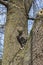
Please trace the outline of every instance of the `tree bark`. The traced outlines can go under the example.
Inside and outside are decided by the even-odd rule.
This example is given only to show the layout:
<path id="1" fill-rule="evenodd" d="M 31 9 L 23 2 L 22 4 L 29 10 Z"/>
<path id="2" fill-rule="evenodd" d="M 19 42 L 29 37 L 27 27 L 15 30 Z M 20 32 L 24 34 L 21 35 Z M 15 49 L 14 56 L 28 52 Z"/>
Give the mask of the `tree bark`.
<path id="1" fill-rule="evenodd" d="M 6 6 L 7 8 L 8 4 L 8 1 L 0 0 L 0 3 Z"/>
<path id="2" fill-rule="evenodd" d="M 16 37 L 18 35 L 18 31 L 17 30 L 23 30 L 24 33 L 24 37 L 25 37 L 25 35 L 27 35 L 27 32 L 28 32 L 27 29 L 28 29 L 28 22 L 27 22 L 27 18 L 26 17 L 25 5 L 24 5 L 24 1 L 23 0 L 21 1 L 21 0 L 10 0 L 11 3 L 9 4 L 9 6 L 8 6 L 9 8 L 8 7 L 7 22 L 6 22 L 6 27 L 5 26 L 4 55 L 3 55 L 3 61 L 2 61 L 2 65 L 9 65 L 10 64 L 10 65 L 13 64 L 13 65 L 22 65 L 21 60 L 23 62 L 22 60 L 24 58 L 24 64 L 23 65 L 25 65 L 25 63 L 27 63 L 26 65 L 29 64 L 29 62 L 27 63 L 27 61 L 29 61 L 30 60 L 29 53 L 30 53 L 29 49 L 30 49 L 29 45 L 28 45 L 29 43 L 26 43 L 28 49 L 25 50 L 25 47 L 24 50 L 21 51 L 20 48 L 22 47 L 20 45 Z M 26 55 L 24 57 L 25 51 L 27 51 L 27 54 L 28 54 L 28 59 L 26 60 L 26 58 L 25 59 Z M 27 7 L 27 5 L 26 6 L 27 7 L 27 12 L 29 9 L 28 7 L 30 7 L 30 5 L 28 5 L 28 7 Z M 19 56 L 17 56 L 17 53 Z M 32 1 L 31 1 L 32 4 Z M 29 4 L 29 2 L 28 3 Z M 14 59 L 12 60 L 12 59 Z M 24 50 L 25 50 L 25 51 Z M 27 51 L 28 50 L 28 51 Z M 29 52 L 29 53 L 28 52 Z M 16 60 L 17 59 L 17 60 Z"/>

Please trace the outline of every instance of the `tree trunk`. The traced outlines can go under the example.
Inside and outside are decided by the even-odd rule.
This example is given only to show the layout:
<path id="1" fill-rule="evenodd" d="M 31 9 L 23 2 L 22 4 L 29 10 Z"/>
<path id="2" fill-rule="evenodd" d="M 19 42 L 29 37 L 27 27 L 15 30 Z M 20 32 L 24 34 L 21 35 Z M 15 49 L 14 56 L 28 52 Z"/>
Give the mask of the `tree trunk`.
<path id="1" fill-rule="evenodd" d="M 18 31 L 17 30 L 23 30 L 24 31 L 24 37 L 25 37 L 25 35 L 27 35 L 27 32 L 28 30 L 27 30 L 28 29 L 27 26 L 28 26 L 27 17 L 26 18 L 25 5 L 24 5 L 24 1 L 23 0 L 10 0 L 9 2 L 10 2 L 8 7 L 7 22 L 6 22 L 6 26 L 5 26 L 4 55 L 3 55 L 3 62 L 2 62 L 2 65 L 28 65 L 29 64 L 29 60 L 30 60 L 30 50 L 29 49 L 30 49 L 30 47 L 29 44 L 28 44 L 29 42 L 27 41 L 25 48 L 21 50 L 20 49 L 21 47 L 17 39 Z M 27 9 L 26 9 L 28 12 L 29 8 L 28 7 L 30 7 L 30 5 L 26 5 Z M 30 3 L 32 3 L 32 1 Z M 29 3 L 29 2 L 27 1 Z M 27 6 L 29 6 L 27 7 Z M 26 55 L 28 55 L 26 56 Z M 27 3 L 26 3 L 27 4 Z M 27 53 L 26 53 L 27 52 Z"/>

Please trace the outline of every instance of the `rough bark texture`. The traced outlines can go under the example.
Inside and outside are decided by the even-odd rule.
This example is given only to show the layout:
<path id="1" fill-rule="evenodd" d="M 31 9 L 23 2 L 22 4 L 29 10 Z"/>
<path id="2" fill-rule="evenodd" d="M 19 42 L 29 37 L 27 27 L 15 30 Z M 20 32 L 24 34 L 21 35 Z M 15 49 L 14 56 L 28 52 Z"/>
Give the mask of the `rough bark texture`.
<path id="1" fill-rule="evenodd" d="M 17 37 L 18 33 L 17 29 L 20 29 L 21 31 L 21 27 L 22 28 L 24 32 L 23 36 L 24 34 L 24 38 L 26 34 L 27 36 L 27 19 L 26 15 L 25 8 L 23 0 L 10 0 L 11 3 L 9 3 L 8 12 L 7 21 L 5 29 L 5 39 L 4 43 L 5 41 L 4 46 L 4 52 L 2 65 L 29 65 L 30 63 L 30 49 L 31 45 L 30 47 L 30 41 L 28 40 L 26 44 L 24 49 L 20 50 L 21 47 L 17 40 L 16 35 Z M 31 3 L 32 3 L 32 2 L 31 1 Z"/>
<path id="2" fill-rule="evenodd" d="M 29 40 L 28 38 L 28 40 L 24 48 L 25 49 L 20 50 L 22 49 L 20 49 L 21 47 L 18 41 L 17 40 L 16 36 L 18 35 L 18 31 L 16 30 L 20 29 L 19 30 L 23 29 L 24 33 L 23 36 L 24 34 L 24 38 L 27 34 L 27 21 L 26 12 L 28 12 L 29 9 L 27 8 L 29 7 L 31 6 L 27 4 L 26 6 L 27 10 L 26 8 L 26 11 L 24 6 L 23 0 L 10 0 L 9 7 L 8 8 L 8 12 L 7 21 L 5 29 L 5 37 L 4 50 L 3 60 L 2 65 L 43 65 L 43 20 L 42 18 L 40 22 L 40 20 L 36 20 L 33 26 L 33 28 L 31 32 L 31 36 Z M 29 0 L 26 0 L 27 3 Z"/>
<path id="3" fill-rule="evenodd" d="M 22 49 L 20 49 L 21 47 L 18 41 L 17 40 L 16 36 L 18 35 L 18 31 L 16 30 L 20 29 L 19 30 L 23 29 L 24 33 L 23 36 L 25 37 L 27 34 L 27 20 L 26 13 L 27 13 L 29 9 L 28 9 L 30 6 L 30 4 L 26 4 L 26 2 L 30 1 L 28 0 L 25 1 L 26 6 L 24 5 L 24 1 L 22 0 L 10 0 L 9 7 L 8 8 L 8 12 L 7 21 L 5 29 L 5 37 L 4 50 L 3 60 L 2 65 L 43 65 L 43 19 L 39 20 L 36 20 L 33 26 L 33 28 L 30 34 L 31 34 L 30 40 L 29 38 L 28 40 L 24 48 L 25 49 L 20 50 Z M 31 0 L 30 3 L 32 2 Z"/>
<path id="4" fill-rule="evenodd" d="M 2 65 L 2 59 L 0 59 L 0 65 Z"/>
<path id="5" fill-rule="evenodd" d="M 31 58 L 32 62 L 31 64 L 34 65 L 43 65 L 43 20 L 42 19 L 40 20 L 36 20 L 34 24 L 33 28 L 31 32 L 31 37 L 32 37 L 31 41 L 32 49 L 31 48 L 32 54 L 32 60 Z"/>

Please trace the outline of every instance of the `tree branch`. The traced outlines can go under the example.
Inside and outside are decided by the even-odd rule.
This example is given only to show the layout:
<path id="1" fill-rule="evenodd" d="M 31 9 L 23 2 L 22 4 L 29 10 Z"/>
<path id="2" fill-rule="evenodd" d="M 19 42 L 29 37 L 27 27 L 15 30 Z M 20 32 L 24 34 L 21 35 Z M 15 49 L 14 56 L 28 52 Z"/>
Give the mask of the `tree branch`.
<path id="1" fill-rule="evenodd" d="M 29 20 L 43 20 L 43 17 L 35 18 L 30 18 L 28 17 Z"/>
<path id="2" fill-rule="evenodd" d="M 24 0 L 24 4 L 26 12 L 28 13 L 29 12 L 32 5 L 33 0 Z"/>
<path id="3" fill-rule="evenodd" d="M 7 8 L 8 6 L 8 1 L 0 0 L 0 3 L 6 6 Z"/>
<path id="4" fill-rule="evenodd" d="M 25 8 L 26 16 L 28 19 L 28 14 L 32 5 L 33 0 L 24 0 L 24 4 Z"/>

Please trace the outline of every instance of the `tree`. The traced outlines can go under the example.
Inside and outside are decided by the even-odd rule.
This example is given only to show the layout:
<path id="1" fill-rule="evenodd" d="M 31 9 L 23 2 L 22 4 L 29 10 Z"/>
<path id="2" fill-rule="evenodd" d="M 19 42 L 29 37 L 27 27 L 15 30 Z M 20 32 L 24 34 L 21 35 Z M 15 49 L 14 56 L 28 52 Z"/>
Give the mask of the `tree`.
<path id="1" fill-rule="evenodd" d="M 5 0 L 0 0 L 0 3 L 6 6 L 7 7 L 8 6 L 8 2 Z"/>
<path id="2" fill-rule="evenodd" d="M 15 64 L 17 65 L 18 64 L 19 65 L 19 64 L 22 65 L 22 64 L 25 65 L 25 62 L 24 62 L 24 64 L 23 64 L 23 61 L 22 61 L 26 50 L 25 51 L 23 49 L 20 55 L 20 53 L 21 50 L 20 49 L 21 47 L 16 37 L 18 35 L 18 31 L 17 30 L 23 31 L 25 33 L 23 35 L 25 37 L 25 35 L 27 35 L 27 16 L 28 16 L 28 13 L 30 9 L 30 7 L 32 3 L 32 0 L 29 1 L 29 0 L 9 0 L 10 1 L 0 0 L 0 3 L 4 4 L 8 8 L 8 13 L 7 13 L 7 22 L 6 22 L 6 27 L 5 27 L 4 55 L 3 55 L 3 62 L 2 62 L 2 65 L 9 65 L 9 62 L 11 64 L 13 63 L 13 65 Z M 16 61 L 16 59 L 15 59 L 17 55 L 17 53 L 19 54 L 19 58 L 20 60 L 18 60 L 18 58 L 17 58 L 17 61 Z M 29 59 L 27 61 L 29 61 Z M 19 61 L 17 62 L 17 61 Z M 27 45 L 28 46 L 28 45 Z M 28 47 L 29 48 L 29 47 Z M 24 48 L 25 49 L 25 48 Z M 16 56 L 15 56 L 16 55 Z M 15 61 L 14 60 L 15 60 Z M 25 60 L 24 60 L 25 61 Z M 21 62 L 22 61 L 22 62 Z M 16 62 L 16 63 L 15 63 Z"/>

